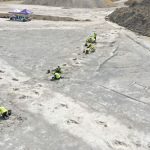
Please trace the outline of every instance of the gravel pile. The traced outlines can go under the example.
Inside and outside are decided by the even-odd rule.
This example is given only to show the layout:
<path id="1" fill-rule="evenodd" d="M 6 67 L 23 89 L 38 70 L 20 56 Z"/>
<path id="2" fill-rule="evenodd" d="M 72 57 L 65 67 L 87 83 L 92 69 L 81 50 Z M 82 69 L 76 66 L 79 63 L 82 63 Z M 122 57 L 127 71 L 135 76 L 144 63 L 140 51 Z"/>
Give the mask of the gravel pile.
<path id="1" fill-rule="evenodd" d="M 143 0 L 140 2 L 136 2 L 130 3 L 130 1 L 128 1 L 128 3 L 129 7 L 120 8 L 115 10 L 113 13 L 108 16 L 109 20 L 118 24 L 131 30 L 146 36 L 150 36 L 150 0 Z"/>

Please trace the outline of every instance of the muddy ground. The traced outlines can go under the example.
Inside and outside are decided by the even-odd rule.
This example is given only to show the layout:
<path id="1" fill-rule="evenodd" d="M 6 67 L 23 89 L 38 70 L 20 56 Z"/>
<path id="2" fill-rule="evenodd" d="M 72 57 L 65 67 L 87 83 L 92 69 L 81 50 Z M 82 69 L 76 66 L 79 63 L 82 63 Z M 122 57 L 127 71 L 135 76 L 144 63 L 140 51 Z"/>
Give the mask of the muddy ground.
<path id="1" fill-rule="evenodd" d="M 94 150 L 150 150 L 150 99 L 150 71 L 149 69 L 150 65 L 149 61 L 150 57 L 150 39 L 136 34 L 109 22 L 105 21 L 105 17 L 113 11 L 113 8 L 109 9 L 94 9 L 89 11 L 88 9 L 71 9 L 67 10 L 55 7 L 51 8 L 44 6 L 27 6 L 31 9 L 44 14 L 46 9 L 51 15 L 55 12 L 61 16 L 69 16 L 73 18 L 92 18 L 89 22 L 44 21 L 40 20 L 34 20 L 30 22 L 23 23 L 19 22 L 11 22 L 6 19 L 0 19 L 0 33 L 1 37 L 0 44 L 0 104 L 13 110 L 13 114 L 8 121 L 0 120 L 0 149 L 11 150 Z M 82 53 L 86 37 L 95 31 L 98 35 L 95 53 L 88 55 Z M 62 66 L 65 78 L 56 82 L 50 82 L 46 72 L 48 68 L 53 69 L 58 65 Z M 5 11 L 15 6 L 11 4 L 2 4 L 0 7 L 0 11 Z M 20 9 L 24 5 L 15 5 Z"/>

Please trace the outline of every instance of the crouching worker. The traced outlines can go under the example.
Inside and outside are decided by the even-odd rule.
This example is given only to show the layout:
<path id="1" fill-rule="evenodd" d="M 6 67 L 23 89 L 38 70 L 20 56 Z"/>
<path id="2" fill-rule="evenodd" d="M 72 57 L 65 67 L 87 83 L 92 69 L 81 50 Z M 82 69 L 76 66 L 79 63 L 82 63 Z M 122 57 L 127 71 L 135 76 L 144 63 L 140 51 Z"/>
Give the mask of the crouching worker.
<path id="1" fill-rule="evenodd" d="M 9 117 L 11 114 L 11 110 L 8 110 L 4 107 L 0 107 L 0 114 L 3 118 L 3 119 L 7 120 L 5 119 L 9 119 Z"/>
<path id="2" fill-rule="evenodd" d="M 59 66 L 53 71 L 56 73 L 62 73 L 61 67 Z"/>
<path id="3" fill-rule="evenodd" d="M 55 72 L 54 75 L 51 80 L 52 80 L 52 81 L 61 79 L 62 77 L 60 74 Z"/>

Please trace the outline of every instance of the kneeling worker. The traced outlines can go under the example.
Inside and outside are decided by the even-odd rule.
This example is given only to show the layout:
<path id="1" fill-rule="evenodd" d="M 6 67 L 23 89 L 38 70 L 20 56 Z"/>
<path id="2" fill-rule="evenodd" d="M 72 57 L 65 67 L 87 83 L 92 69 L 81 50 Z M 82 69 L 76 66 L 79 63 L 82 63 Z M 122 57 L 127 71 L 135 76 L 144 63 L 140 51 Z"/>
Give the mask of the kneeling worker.
<path id="1" fill-rule="evenodd" d="M 59 66 L 53 71 L 56 73 L 62 73 L 61 67 Z"/>
<path id="2" fill-rule="evenodd" d="M 3 118 L 3 119 L 7 120 L 5 119 L 9 119 L 9 117 L 11 114 L 11 110 L 8 110 L 4 107 L 0 107 L 0 114 Z"/>
<path id="3" fill-rule="evenodd" d="M 58 80 L 62 78 L 60 74 L 55 72 L 53 78 L 52 76 L 52 80 Z"/>

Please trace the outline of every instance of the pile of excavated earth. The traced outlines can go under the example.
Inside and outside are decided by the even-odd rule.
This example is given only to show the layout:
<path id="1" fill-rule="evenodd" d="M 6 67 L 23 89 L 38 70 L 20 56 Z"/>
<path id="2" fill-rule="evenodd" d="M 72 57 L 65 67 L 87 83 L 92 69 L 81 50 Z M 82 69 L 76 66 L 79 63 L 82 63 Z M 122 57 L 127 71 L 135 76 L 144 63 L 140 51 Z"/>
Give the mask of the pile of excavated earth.
<path id="1" fill-rule="evenodd" d="M 146 36 L 150 36 L 150 0 L 143 0 L 137 1 L 129 0 L 125 3 L 129 5 L 129 7 L 125 7 L 117 9 L 111 14 L 109 16 L 109 20 L 127 28 L 131 30 Z"/>
<path id="2" fill-rule="evenodd" d="M 46 5 L 53 6 L 63 7 L 74 8 L 94 8 L 105 7 L 110 6 L 112 5 L 112 1 L 110 0 L 25 0 L 25 3 L 30 4 Z"/>

